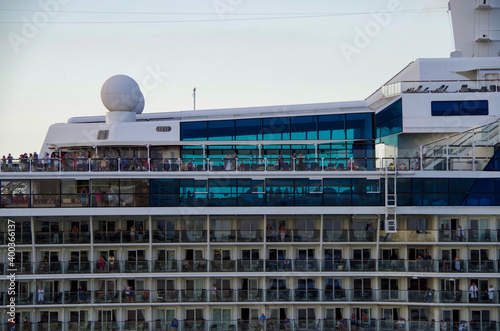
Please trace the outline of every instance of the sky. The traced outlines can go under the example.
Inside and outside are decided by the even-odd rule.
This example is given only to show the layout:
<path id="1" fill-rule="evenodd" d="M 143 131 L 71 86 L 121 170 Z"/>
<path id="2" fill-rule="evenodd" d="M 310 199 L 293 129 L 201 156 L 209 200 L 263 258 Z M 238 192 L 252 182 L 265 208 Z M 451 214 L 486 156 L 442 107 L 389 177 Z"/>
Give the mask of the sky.
<path id="1" fill-rule="evenodd" d="M 79 0 L 1 0 L 0 5 L 0 156 L 9 153 L 16 157 L 25 152 L 39 151 L 50 124 L 66 122 L 70 117 L 104 115 L 106 111 L 100 99 L 101 88 L 106 79 L 117 74 L 126 74 L 138 82 L 145 97 L 144 113 L 193 110 L 193 88 L 196 87 L 196 110 L 208 109 L 299 104 L 363 100 L 416 58 L 448 57 L 454 46 L 447 0 L 292 0 Z"/>

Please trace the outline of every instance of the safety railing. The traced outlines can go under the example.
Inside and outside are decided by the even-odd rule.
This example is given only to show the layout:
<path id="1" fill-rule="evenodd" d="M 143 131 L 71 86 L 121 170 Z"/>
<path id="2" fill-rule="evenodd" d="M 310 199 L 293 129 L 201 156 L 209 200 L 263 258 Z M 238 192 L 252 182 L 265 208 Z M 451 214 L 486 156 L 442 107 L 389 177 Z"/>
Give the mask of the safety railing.
<path id="1" fill-rule="evenodd" d="M 255 289 L 251 290 L 221 289 L 213 290 L 199 289 L 189 290 L 185 289 L 177 290 L 137 290 L 132 288 L 125 290 L 91 291 L 83 288 L 78 291 L 48 292 L 23 292 L 15 295 L 16 305 L 24 306 L 29 305 L 75 305 L 98 304 L 130 304 L 153 303 L 209 303 L 232 302 L 321 302 L 331 304 L 331 302 L 406 302 L 427 304 L 438 303 L 489 304 L 495 305 L 500 303 L 498 292 L 478 291 L 473 292 L 467 289 L 457 290 L 411 289 L 407 290 L 389 289 L 373 289 L 369 288 L 349 289 L 336 288 L 324 289 L 308 288 L 286 289 Z M 2 304 L 9 299 L 4 296 Z"/>
<path id="2" fill-rule="evenodd" d="M 380 260 L 369 259 L 361 260 L 340 258 L 323 260 L 309 259 L 253 260 L 171 260 L 107 261 L 103 259 L 95 261 L 68 261 L 60 262 L 48 261 L 15 263 L 14 268 L 18 274 L 91 274 L 134 273 L 185 273 L 228 272 L 358 272 L 382 271 L 386 272 L 435 273 L 448 273 L 461 275 L 479 273 L 495 273 L 499 271 L 500 261 L 486 260 L 469 260 L 425 259 L 420 257 L 415 260 L 392 259 Z M 5 263 L 0 263 L 0 274 L 8 275 L 9 266 Z"/>

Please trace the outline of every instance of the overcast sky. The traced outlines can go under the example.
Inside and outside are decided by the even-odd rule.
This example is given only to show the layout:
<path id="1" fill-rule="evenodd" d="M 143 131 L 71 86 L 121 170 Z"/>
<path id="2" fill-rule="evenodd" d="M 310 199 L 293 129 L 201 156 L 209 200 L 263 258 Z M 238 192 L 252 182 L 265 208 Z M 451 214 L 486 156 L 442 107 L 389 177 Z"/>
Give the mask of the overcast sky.
<path id="1" fill-rule="evenodd" d="M 1 0 L 0 9 L 0 155 L 11 153 L 16 157 L 23 152 L 39 151 L 48 127 L 76 116 L 103 115 L 106 111 L 100 100 L 100 91 L 105 79 L 117 74 L 129 75 L 139 83 L 146 99 L 145 113 L 185 110 L 193 110 L 192 90 L 197 87 L 197 109 L 300 104 L 360 100 L 364 99 L 409 63 L 418 58 L 448 57 L 454 46 L 446 0 L 206 0 L 144 0 L 140 1 L 122 0 L 45 0 L 35 1 Z"/>

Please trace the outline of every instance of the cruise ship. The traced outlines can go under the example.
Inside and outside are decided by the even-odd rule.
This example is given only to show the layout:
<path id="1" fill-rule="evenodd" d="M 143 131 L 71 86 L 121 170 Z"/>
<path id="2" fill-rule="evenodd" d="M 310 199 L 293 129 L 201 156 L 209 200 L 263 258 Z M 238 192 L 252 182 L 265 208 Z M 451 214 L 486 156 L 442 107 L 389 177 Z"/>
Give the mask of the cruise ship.
<path id="1" fill-rule="evenodd" d="M 100 91 L 107 110 L 104 116 L 78 117 L 50 126 L 38 157 L 1 160 L 0 249 L 1 329 L 26 331 L 43 330 L 267 330 L 500 330 L 500 34 L 500 0 L 454 0 L 450 2 L 456 50 L 446 59 L 416 59 L 363 101 L 156 113 L 141 113 L 145 102 L 134 80 L 121 74 L 108 79 Z"/>

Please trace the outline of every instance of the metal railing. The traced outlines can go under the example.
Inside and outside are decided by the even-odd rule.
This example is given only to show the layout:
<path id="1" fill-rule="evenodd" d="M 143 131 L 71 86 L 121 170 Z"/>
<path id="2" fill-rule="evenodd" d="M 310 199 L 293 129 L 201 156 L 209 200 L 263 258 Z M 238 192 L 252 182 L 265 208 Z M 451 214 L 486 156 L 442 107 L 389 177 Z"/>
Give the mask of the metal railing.
<path id="1" fill-rule="evenodd" d="M 333 288 L 329 289 L 301 288 L 297 289 L 270 289 L 236 290 L 231 289 L 215 290 L 197 289 L 193 290 L 160 290 L 154 291 L 146 290 L 92 291 L 88 290 L 41 293 L 36 292 L 20 293 L 15 296 L 16 304 L 21 306 L 32 305 L 42 306 L 47 305 L 78 305 L 101 304 L 130 304 L 153 303 L 200 303 L 241 302 L 322 302 L 328 303 L 335 302 L 390 302 L 439 303 L 490 304 L 494 305 L 499 304 L 498 292 L 492 292 L 490 296 L 486 291 L 479 291 L 474 294 L 465 289 L 461 290 L 449 290 L 437 291 L 430 289 L 415 290 L 379 289 L 364 288 L 360 289 L 351 289 Z M 8 298 L 4 297 L 1 303 L 5 305 Z"/>
<path id="2" fill-rule="evenodd" d="M 271 243 L 330 242 L 339 242 L 343 243 L 356 242 L 377 242 L 376 231 L 360 230 L 323 230 L 323 239 L 320 230 L 287 229 L 282 232 L 275 230 L 270 231 L 261 229 L 251 230 L 189 230 L 171 230 L 167 231 L 157 230 L 151 230 L 152 237 L 150 241 L 150 231 L 148 229 L 141 231 L 137 230 L 132 233 L 128 231 L 102 231 L 96 230 L 92 233 L 84 231 L 78 232 L 34 232 L 35 244 L 40 245 L 104 243 L 113 244 L 154 243 L 233 243 L 250 242 L 261 243 L 265 241 Z M 500 230 L 494 229 L 470 230 L 446 230 L 400 230 L 396 233 L 388 233 L 384 230 L 380 231 L 379 242 L 415 242 L 436 243 L 440 242 L 471 243 L 493 243 L 500 242 Z M 32 233 L 16 233 L 16 245 L 31 245 Z M 8 233 L 0 231 L 0 244 L 6 244 L 8 240 Z"/>
<path id="3" fill-rule="evenodd" d="M 500 261 L 486 260 L 449 260 L 443 259 L 435 260 L 429 259 L 405 260 L 401 259 L 385 260 L 366 259 L 362 260 L 337 258 L 339 259 L 299 259 L 265 260 L 163 260 L 116 261 L 111 262 L 103 260 L 93 261 L 68 261 L 58 262 L 50 261 L 14 263 L 14 268 L 20 274 L 89 274 L 132 273 L 181 273 L 234 272 L 356 272 L 377 271 L 421 273 L 448 273 L 452 274 L 491 273 L 500 272 Z M 8 263 L 0 263 L 0 274 L 7 275 Z"/>

